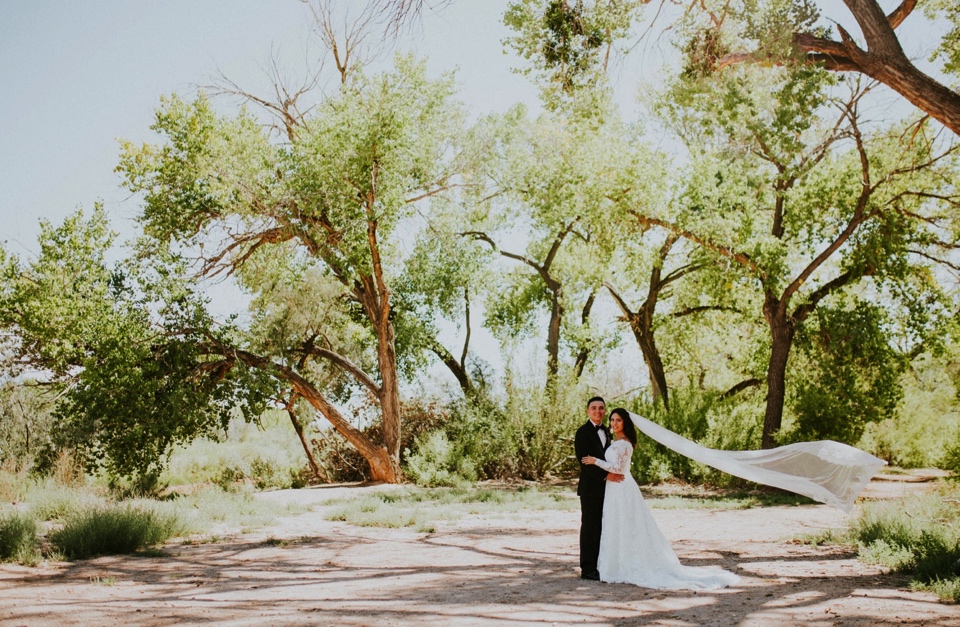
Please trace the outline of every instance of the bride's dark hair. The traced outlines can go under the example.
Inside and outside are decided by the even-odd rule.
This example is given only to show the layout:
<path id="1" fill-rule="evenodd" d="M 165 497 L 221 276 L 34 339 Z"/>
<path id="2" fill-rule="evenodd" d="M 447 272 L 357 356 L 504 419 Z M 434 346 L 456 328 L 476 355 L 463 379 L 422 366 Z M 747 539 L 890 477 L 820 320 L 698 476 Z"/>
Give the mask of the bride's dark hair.
<path id="1" fill-rule="evenodd" d="M 614 415 L 618 415 L 623 420 L 623 434 L 631 443 L 634 448 L 637 446 L 637 437 L 635 425 L 629 415 L 629 412 L 623 408 L 615 408 L 611 413 L 611 417 Z"/>

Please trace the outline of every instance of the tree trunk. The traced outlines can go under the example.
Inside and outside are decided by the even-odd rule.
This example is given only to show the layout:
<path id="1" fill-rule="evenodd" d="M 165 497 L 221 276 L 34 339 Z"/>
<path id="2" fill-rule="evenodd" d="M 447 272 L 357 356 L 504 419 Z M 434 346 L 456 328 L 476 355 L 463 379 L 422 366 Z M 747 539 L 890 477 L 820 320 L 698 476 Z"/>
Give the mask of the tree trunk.
<path id="1" fill-rule="evenodd" d="M 767 376 L 767 400 L 762 437 L 762 448 L 767 449 L 777 446 L 773 435 L 781 428 L 785 396 L 785 382 L 787 363 L 795 331 L 794 323 L 786 313 L 786 305 L 768 292 L 763 309 L 765 318 L 770 328 L 772 344 Z"/>
<path id="2" fill-rule="evenodd" d="M 585 346 L 578 352 L 575 363 L 574 370 L 576 378 L 580 378 L 587 362 L 590 352 L 589 348 Z M 595 301 L 596 291 L 593 291 L 589 296 L 582 311 L 581 320 L 582 325 L 588 324 L 593 305 Z"/>
<path id="3" fill-rule="evenodd" d="M 610 284 L 604 284 L 620 308 L 633 333 L 646 365 L 651 384 L 651 391 L 654 403 L 661 399 L 665 409 L 669 409 L 668 387 L 666 382 L 663 364 L 656 345 L 652 327 L 653 317 L 659 291 L 659 268 L 655 268 L 651 278 L 651 285 L 647 299 L 637 312 L 631 312 L 627 304 Z"/>
<path id="4" fill-rule="evenodd" d="M 307 460 L 312 472 L 317 479 L 323 481 L 323 475 L 310 447 L 296 413 L 291 404 L 287 406 L 286 410 L 304 450 Z"/>
<path id="5" fill-rule="evenodd" d="M 668 386 L 666 382 L 663 364 L 653 335 L 649 329 L 646 333 L 639 333 L 635 329 L 634 333 L 648 369 L 651 385 L 651 389 L 654 403 L 662 401 L 665 409 L 669 410 Z"/>
<path id="6" fill-rule="evenodd" d="M 893 59 L 867 54 L 862 61 L 863 73 L 884 84 L 900 94 L 920 110 L 928 114 L 958 135 L 960 135 L 960 94 L 956 93 L 916 68 L 902 53 Z"/>
<path id="7" fill-rule="evenodd" d="M 459 362 L 449 351 L 434 338 L 430 337 L 428 341 L 430 350 L 446 365 L 456 379 L 462 390 L 465 396 L 470 396 L 474 390 L 473 385 L 463 364 Z"/>
<path id="8" fill-rule="evenodd" d="M 385 462 L 390 466 L 390 476 L 397 478 L 393 482 L 399 481 L 402 475 L 400 467 L 401 412 L 399 394 L 399 380 L 397 366 L 395 344 L 395 333 L 391 322 L 387 320 L 378 333 L 378 364 L 381 377 L 381 388 L 380 399 L 382 421 Z"/>
<path id="9" fill-rule="evenodd" d="M 549 387 L 555 384 L 559 370 L 559 344 L 562 319 L 564 311 L 560 301 L 561 297 L 561 292 L 560 288 L 551 290 L 552 298 L 551 314 L 548 327 L 547 349 L 548 353 L 547 370 L 547 383 Z"/>
<path id="10" fill-rule="evenodd" d="M 255 354 L 220 344 L 207 345 L 210 353 L 219 355 L 230 361 L 237 360 L 248 366 L 266 370 L 281 380 L 289 383 L 296 393 L 302 397 L 321 413 L 332 425 L 364 458 L 370 464 L 372 480 L 398 484 L 402 478 L 398 456 L 389 455 L 387 447 L 375 445 L 360 431 L 348 422 L 332 404 L 308 381 L 292 369 Z M 399 427 L 399 407 L 393 415 L 396 419 L 396 426 Z"/>

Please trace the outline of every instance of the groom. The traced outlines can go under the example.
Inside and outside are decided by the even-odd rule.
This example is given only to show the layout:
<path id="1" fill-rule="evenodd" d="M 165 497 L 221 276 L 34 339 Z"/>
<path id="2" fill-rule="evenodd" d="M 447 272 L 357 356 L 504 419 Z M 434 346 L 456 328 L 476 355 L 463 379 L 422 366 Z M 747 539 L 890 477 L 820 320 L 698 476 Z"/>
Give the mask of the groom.
<path id="1" fill-rule="evenodd" d="M 600 580 L 597 565 L 600 547 L 603 506 L 606 481 L 622 482 L 625 476 L 617 474 L 610 474 L 595 465 L 586 465 L 580 462 L 580 472 L 577 491 L 581 504 L 580 557 L 581 579 Z M 598 396 L 590 399 L 587 404 L 588 422 L 578 429 L 575 436 L 575 453 L 578 461 L 589 455 L 604 460 L 604 452 L 613 440 L 608 428 L 602 424 L 606 411 L 604 399 Z"/>

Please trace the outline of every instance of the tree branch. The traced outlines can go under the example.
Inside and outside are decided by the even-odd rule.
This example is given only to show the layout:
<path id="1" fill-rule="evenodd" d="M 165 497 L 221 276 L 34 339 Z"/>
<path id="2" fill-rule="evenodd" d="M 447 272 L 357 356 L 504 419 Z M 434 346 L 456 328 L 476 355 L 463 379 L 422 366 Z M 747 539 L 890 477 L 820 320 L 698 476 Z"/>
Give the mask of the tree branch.
<path id="1" fill-rule="evenodd" d="M 296 351 L 306 355 L 310 355 L 322 358 L 333 363 L 346 372 L 350 374 L 360 383 L 369 389 L 373 394 L 379 398 L 381 391 L 380 386 L 358 366 L 344 356 L 331 350 L 321 348 L 310 343 L 306 344 Z"/>
<path id="2" fill-rule="evenodd" d="M 627 210 L 642 226 L 657 226 L 715 252 L 751 270 L 763 281 L 767 278 L 766 272 L 757 265 L 747 254 L 735 252 L 732 248 L 721 246 L 671 223 L 655 218 L 644 216 L 634 210 Z"/>

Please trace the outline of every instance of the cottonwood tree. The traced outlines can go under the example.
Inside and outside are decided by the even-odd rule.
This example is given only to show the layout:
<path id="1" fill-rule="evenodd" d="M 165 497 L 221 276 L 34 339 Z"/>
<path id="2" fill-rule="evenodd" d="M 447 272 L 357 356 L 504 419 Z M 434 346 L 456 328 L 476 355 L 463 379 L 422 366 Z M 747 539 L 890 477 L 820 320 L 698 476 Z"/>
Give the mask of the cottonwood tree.
<path id="1" fill-rule="evenodd" d="M 957 205 L 952 185 L 957 146 L 943 143 L 926 122 L 868 133 L 863 130 L 859 102 L 867 88 L 854 84 L 851 95 L 843 100 L 828 96 L 829 75 L 813 68 L 774 70 L 744 67 L 721 83 L 698 83 L 691 91 L 673 90 L 663 108 L 692 150 L 691 166 L 683 175 L 687 183 L 672 216 L 656 216 L 625 204 L 625 210 L 640 224 L 663 229 L 718 254 L 752 277 L 762 294 L 762 314 L 770 332 L 770 350 L 766 376 L 767 399 L 762 446 L 771 447 L 782 422 L 788 358 L 797 329 L 824 299 L 870 276 L 875 283 L 900 280 L 931 259 L 943 260 L 956 245 L 948 212 Z"/>
<path id="2" fill-rule="evenodd" d="M 743 3 L 707 5 L 703 15 L 707 25 L 693 36 L 688 45 L 696 63 L 707 69 L 717 69 L 743 62 L 812 63 L 831 71 L 860 73 L 893 89 L 921 111 L 937 120 L 956 134 L 960 134 L 960 94 L 919 69 L 907 56 L 896 31 L 914 12 L 918 4 L 917 0 L 904 0 L 887 13 L 877 0 L 843 0 L 857 27 L 844 18 L 828 19 L 813 0 L 751 0 Z M 928 5 L 928 16 L 944 18 L 952 23 L 954 29 L 940 41 L 933 55 L 946 61 L 944 69 L 955 75 L 960 44 L 956 36 L 960 18 L 955 3 L 935 2 Z M 837 35 L 830 36 L 834 27 Z"/>
<path id="3" fill-rule="evenodd" d="M 723 0 L 675 4 L 684 9 L 679 15 L 669 10 L 671 2 L 658 3 L 605 0 L 591 2 L 559 0 L 519 0 L 511 4 L 504 21 L 518 33 L 507 41 L 524 57 L 532 60 L 533 70 L 549 78 L 549 83 L 567 88 L 595 80 L 597 68 L 606 66 L 612 47 L 635 36 L 630 27 L 642 24 L 641 36 L 648 36 L 657 21 L 669 20 L 664 27 L 678 33 L 677 42 L 686 56 L 684 72 L 707 76 L 739 63 L 780 64 L 812 64 L 836 72 L 855 72 L 887 85 L 925 113 L 960 135 L 960 94 L 916 66 L 905 53 L 896 30 L 916 11 L 918 0 L 904 0 L 887 13 L 877 0 L 843 0 L 856 26 L 845 16 L 830 16 L 830 7 L 812 0 Z M 937 43 L 932 59 L 940 59 L 948 76 L 956 77 L 960 68 L 960 10 L 950 0 L 935 0 L 926 4 L 926 17 L 951 26 Z"/>
<path id="4" fill-rule="evenodd" d="M 401 270 L 402 255 L 395 245 L 399 227 L 419 202 L 451 189 L 464 167 L 455 144 L 463 126 L 463 112 L 453 100 L 453 78 L 429 80 L 423 63 L 399 56 L 394 70 L 373 77 L 357 72 L 311 112 L 299 119 L 295 132 L 279 143 L 245 110 L 232 117 L 216 114 L 204 95 L 189 103 L 177 97 L 165 98 L 152 128 L 164 137 L 163 143 L 137 146 L 125 142 L 120 166 L 127 188 L 144 194 L 143 229 L 156 242 L 172 242 L 201 256 L 203 275 L 234 271 L 242 277 L 249 261 L 258 254 L 289 257 L 301 277 L 313 269 L 339 290 L 329 299 L 365 330 L 356 342 L 372 356 L 365 368 L 362 354 L 353 355 L 321 327 L 291 346 L 264 355 L 212 343 L 206 348 L 222 354 L 225 369 L 239 363 L 265 370 L 286 383 L 315 408 L 365 457 L 376 480 L 399 481 L 400 408 L 397 336 L 393 317 L 395 297 L 392 284 Z M 377 399 L 382 424 L 382 442 L 373 442 L 347 420 L 291 354 L 330 363 Z"/>
<path id="5" fill-rule="evenodd" d="M 633 133 L 613 116 L 605 120 L 601 111 L 586 119 L 554 113 L 530 121 L 519 107 L 505 115 L 487 120 L 490 134 L 498 139 L 488 153 L 495 156 L 495 166 L 490 169 L 485 185 L 488 210 L 466 226 L 460 235 L 486 247 L 513 264 L 496 296 L 487 303 L 488 325 L 503 338 L 528 335 L 536 330 L 540 317 L 546 314 L 546 371 L 548 383 L 553 384 L 561 370 L 564 343 L 571 349 L 573 375 L 580 376 L 600 337 L 591 323 L 591 315 L 615 242 L 604 217 L 610 203 L 607 192 L 646 168 L 652 169 L 653 158 L 642 143 L 632 145 Z M 576 320 L 570 320 L 570 311 L 576 312 Z M 518 231 L 524 233 L 526 238 L 516 238 Z"/>
<path id="6" fill-rule="evenodd" d="M 622 224 L 624 234 L 614 254 L 620 263 L 614 263 L 610 274 L 604 282 L 604 287 L 616 304 L 643 357 L 649 380 L 652 400 L 670 410 L 670 384 L 667 373 L 672 371 L 683 379 L 703 381 L 708 373 L 719 374 L 716 364 L 702 364 L 685 344 L 696 343 L 696 338 L 722 333 L 722 326 L 735 324 L 735 320 L 725 320 L 730 316 L 739 317 L 744 305 L 740 294 L 730 288 L 730 278 L 722 260 L 713 252 L 690 243 L 677 234 L 644 226 L 631 230 L 631 224 Z M 752 377 L 726 390 L 726 396 L 731 396 L 760 382 Z M 665 364 L 661 342 L 665 339 L 673 358 L 673 363 Z M 652 203 L 647 203 L 644 212 L 652 212 Z M 665 185 L 669 179 L 665 174 L 660 181 Z M 719 376 L 717 381 L 725 381 L 727 377 Z"/>
<path id="7" fill-rule="evenodd" d="M 59 226 L 41 223 L 38 258 L 25 262 L 1 250 L 0 326 L 11 341 L 9 354 L 12 358 L 4 374 L 11 377 L 28 371 L 56 396 L 52 449 L 73 449 L 89 469 L 103 468 L 113 477 L 134 477 L 143 488 L 154 482 L 172 445 L 222 431 L 231 417 L 239 413 L 251 420 L 262 413 L 275 386 L 267 375 L 240 367 L 225 372 L 217 359 L 206 355 L 202 344 L 213 340 L 223 345 L 235 341 L 237 330 L 230 325 L 213 325 L 205 312 L 205 304 L 174 259 L 157 259 L 152 270 L 129 263 L 110 264 L 105 260 L 114 238 L 101 207 L 87 220 L 81 211 L 70 216 Z"/>

